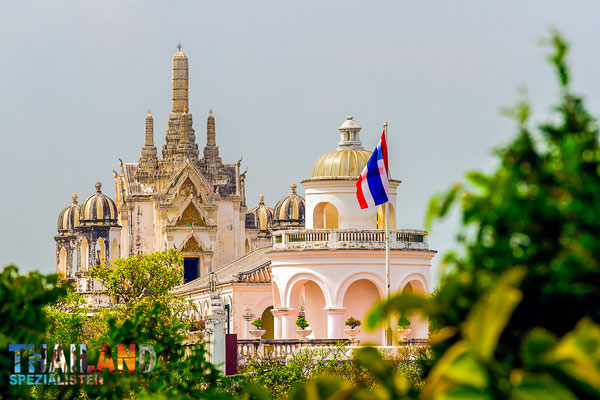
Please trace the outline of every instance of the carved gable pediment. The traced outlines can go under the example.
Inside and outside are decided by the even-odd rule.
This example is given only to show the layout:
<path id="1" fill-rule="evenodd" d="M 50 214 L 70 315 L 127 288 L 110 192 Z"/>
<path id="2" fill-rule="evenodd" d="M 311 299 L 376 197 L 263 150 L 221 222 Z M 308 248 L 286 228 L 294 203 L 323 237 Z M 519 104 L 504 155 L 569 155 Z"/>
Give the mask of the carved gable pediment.
<path id="1" fill-rule="evenodd" d="M 183 199 L 191 197 L 195 199 L 202 204 L 210 205 L 215 203 L 217 195 L 212 192 L 209 185 L 200 172 L 188 161 L 173 177 L 161 192 L 161 196 L 165 199 L 166 203 L 171 204 L 178 199 Z"/>
<path id="2" fill-rule="evenodd" d="M 185 200 L 180 208 L 178 215 L 167 225 L 170 226 L 185 227 L 202 226 L 204 227 L 209 226 L 211 227 L 216 225 L 214 219 L 210 218 L 207 212 L 203 209 L 201 205 L 195 198 L 191 197 Z"/>
<path id="3" fill-rule="evenodd" d="M 212 251 L 205 247 L 202 242 L 192 231 L 182 242 L 180 246 L 176 250 L 185 254 L 212 254 Z"/>
<path id="4" fill-rule="evenodd" d="M 204 226 L 205 223 L 199 212 L 191 201 L 186 208 L 185 208 L 175 226 Z"/>

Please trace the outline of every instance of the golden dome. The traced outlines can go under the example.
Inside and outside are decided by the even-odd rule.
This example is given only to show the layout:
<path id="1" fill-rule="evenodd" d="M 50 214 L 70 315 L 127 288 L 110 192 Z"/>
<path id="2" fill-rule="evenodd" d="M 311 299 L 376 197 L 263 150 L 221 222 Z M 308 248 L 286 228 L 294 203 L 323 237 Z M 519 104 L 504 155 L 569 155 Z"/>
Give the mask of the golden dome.
<path id="1" fill-rule="evenodd" d="M 366 165 L 372 154 L 370 151 L 354 149 L 347 149 L 345 150 L 338 150 L 327 153 L 323 155 L 314 163 L 311 174 L 311 178 L 330 177 L 358 177 Z"/>

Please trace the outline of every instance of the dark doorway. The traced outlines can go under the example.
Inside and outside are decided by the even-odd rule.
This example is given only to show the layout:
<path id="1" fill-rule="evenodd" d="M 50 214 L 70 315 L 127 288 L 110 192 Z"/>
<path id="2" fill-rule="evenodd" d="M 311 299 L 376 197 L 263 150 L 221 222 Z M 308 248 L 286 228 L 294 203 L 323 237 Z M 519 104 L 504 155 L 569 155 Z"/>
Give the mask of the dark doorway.
<path id="1" fill-rule="evenodd" d="M 184 282 L 189 282 L 199 277 L 198 269 L 199 263 L 199 258 L 184 258 Z"/>

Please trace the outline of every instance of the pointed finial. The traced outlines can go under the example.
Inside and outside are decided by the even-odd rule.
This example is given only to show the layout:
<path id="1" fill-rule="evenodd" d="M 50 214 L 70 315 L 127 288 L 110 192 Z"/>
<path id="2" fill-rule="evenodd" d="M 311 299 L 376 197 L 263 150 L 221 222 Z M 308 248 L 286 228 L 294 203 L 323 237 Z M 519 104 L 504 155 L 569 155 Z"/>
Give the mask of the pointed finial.
<path id="1" fill-rule="evenodd" d="M 260 194 L 258 198 L 259 205 L 265 204 L 264 203 L 264 195 L 262 194 Z"/>
<path id="2" fill-rule="evenodd" d="M 72 196 L 72 204 L 77 204 L 78 196 L 76 193 L 73 193 Z"/>
<path id="3" fill-rule="evenodd" d="M 293 182 L 290 186 L 291 190 L 291 193 L 294 194 L 296 193 L 297 185 L 294 183 Z"/>
<path id="4" fill-rule="evenodd" d="M 102 185 L 101 182 L 97 182 L 95 185 L 96 191 L 96 193 L 101 193 L 101 189 Z"/>
<path id="5" fill-rule="evenodd" d="M 147 115 L 150 116 L 151 115 L 151 111 L 149 108 L 147 111 Z"/>
<path id="6" fill-rule="evenodd" d="M 212 107 L 209 111 L 209 115 L 211 115 L 212 117 L 213 113 Z"/>
<path id="7" fill-rule="evenodd" d="M 180 42 L 179 41 L 177 47 L 178 51 L 182 51 L 181 50 L 182 47 Z"/>
<path id="8" fill-rule="evenodd" d="M 185 106 L 183 109 L 183 113 L 187 113 L 187 110 Z"/>
<path id="9" fill-rule="evenodd" d="M 348 120 L 353 120 L 353 116 L 348 115 L 346 118 Z"/>

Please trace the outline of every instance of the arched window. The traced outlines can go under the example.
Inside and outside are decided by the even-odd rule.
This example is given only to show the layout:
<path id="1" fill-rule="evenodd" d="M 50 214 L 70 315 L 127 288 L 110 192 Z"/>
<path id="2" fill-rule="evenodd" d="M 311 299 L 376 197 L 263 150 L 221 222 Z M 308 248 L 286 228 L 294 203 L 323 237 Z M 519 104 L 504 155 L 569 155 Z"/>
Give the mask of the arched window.
<path id="1" fill-rule="evenodd" d="M 72 257 L 71 262 L 73 276 L 78 270 L 78 250 L 75 248 L 72 252 Z"/>
<path id="2" fill-rule="evenodd" d="M 60 276 L 64 278 L 66 275 L 66 251 L 64 247 L 61 247 L 61 249 L 59 253 L 59 263 L 57 272 Z"/>
<path id="3" fill-rule="evenodd" d="M 118 243 L 116 239 L 113 239 L 111 253 L 111 260 L 113 260 L 113 261 L 120 257 Z"/>
<path id="4" fill-rule="evenodd" d="M 377 207 L 377 225 L 378 229 L 385 229 L 385 204 L 383 204 Z M 393 205 L 389 203 L 389 229 L 396 229 L 396 223 L 395 210 Z"/>
<path id="5" fill-rule="evenodd" d="M 99 238 L 97 242 L 98 244 L 98 250 L 97 263 L 104 264 L 106 261 L 106 247 L 103 239 Z"/>
<path id="6" fill-rule="evenodd" d="M 338 229 L 339 217 L 337 209 L 333 204 L 326 202 L 322 202 L 317 204 L 313 212 L 313 229 Z"/>
<path id="7" fill-rule="evenodd" d="M 81 245 L 81 251 L 82 263 L 81 268 L 83 272 L 87 271 L 89 266 L 89 247 L 88 242 L 86 238 L 83 238 Z"/>

